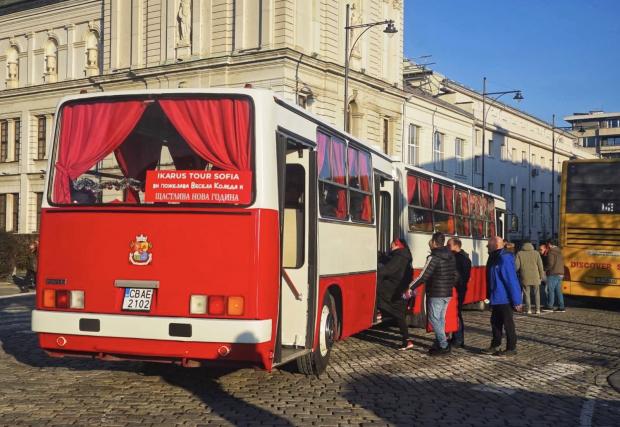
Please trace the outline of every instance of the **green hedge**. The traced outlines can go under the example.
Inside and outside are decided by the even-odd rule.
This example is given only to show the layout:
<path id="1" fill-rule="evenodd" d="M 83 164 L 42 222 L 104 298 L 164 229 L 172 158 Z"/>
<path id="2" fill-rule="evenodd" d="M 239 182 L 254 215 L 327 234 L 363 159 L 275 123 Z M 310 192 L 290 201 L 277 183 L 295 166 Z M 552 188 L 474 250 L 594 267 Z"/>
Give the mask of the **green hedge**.
<path id="1" fill-rule="evenodd" d="M 20 270 L 25 270 L 27 266 L 28 260 L 29 244 L 38 238 L 38 235 L 34 234 L 17 234 L 0 231 L 0 280 L 4 280 L 9 277 L 15 267 Z"/>

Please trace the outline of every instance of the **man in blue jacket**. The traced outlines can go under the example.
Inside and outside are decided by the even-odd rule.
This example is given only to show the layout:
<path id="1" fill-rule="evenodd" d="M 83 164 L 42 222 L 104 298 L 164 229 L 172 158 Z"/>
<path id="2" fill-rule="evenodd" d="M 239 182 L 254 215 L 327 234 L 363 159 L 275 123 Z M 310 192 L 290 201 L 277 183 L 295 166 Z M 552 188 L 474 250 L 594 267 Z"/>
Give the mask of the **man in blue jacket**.
<path id="1" fill-rule="evenodd" d="M 496 236 L 489 239 L 488 244 L 489 258 L 486 265 L 487 281 L 487 293 L 492 310 L 491 320 L 492 332 L 492 341 L 490 347 L 481 351 L 486 354 L 501 355 L 516 355 L 516 344 L 517 340 L 512 310 L 521 311 L 522 307 L 522 298 L 520 285 L 517 277 L 513 255 L 503 248 L 503 238 Z M 507 343 L 505 352 L 500 350 L 503 330 L 505 330 Z"/>

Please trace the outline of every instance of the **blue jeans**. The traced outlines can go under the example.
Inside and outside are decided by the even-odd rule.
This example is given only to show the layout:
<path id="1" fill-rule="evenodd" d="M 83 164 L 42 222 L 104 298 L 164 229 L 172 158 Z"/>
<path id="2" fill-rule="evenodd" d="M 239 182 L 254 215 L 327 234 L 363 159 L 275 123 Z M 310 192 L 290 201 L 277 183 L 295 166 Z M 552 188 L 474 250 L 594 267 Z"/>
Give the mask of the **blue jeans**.
<path id="1" fill-rule="evenodd" d="M 548 293 L 547 308 L 553 308 L 555 301 L 555 297 L 557 296 L 558 303 L 559 309 L 564 309 L 564 303 L 562 289 L 562 281 L 563 277 L 559 275 L 551 275 L 547 277 L 547 289 Z"/>
<path id="2" fill-rule="evenodd" d="M 445 317 L 448 305 L 452 297 L 430 297 L 428 307 L 428 319 L 432 326 L 435 333 L 437 342 L 442 349 L 444 349 L 448 347 L 445 331 Z"/>

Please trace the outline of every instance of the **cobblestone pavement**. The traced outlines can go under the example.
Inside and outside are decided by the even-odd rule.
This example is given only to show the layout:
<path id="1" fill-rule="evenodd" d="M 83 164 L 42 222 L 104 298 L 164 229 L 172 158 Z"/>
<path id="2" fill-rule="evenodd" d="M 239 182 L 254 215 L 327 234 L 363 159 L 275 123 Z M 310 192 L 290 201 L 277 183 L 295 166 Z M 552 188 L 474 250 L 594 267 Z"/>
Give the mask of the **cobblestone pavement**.
<path id="1" fill-rule="evenodd" d="M 569 299 L 568 312 L 534 316 L 518 316 L 519 355 L 503 358 L 480 355 L 478 349 L 489 346 L 489 312 L 469 311 L 465 313 L 468 347 L 443 358 L 431 358 L 426 353 L 432 336 L 415 329 L 416 350 L 404 353 L 393 349 L 398 340 L 396 328 L 384 326 L 370 330 L 337 345 L 327 372 L 319 379 L 305 377 L 285 368 L 271 373 L 248 369 L 232 371 L 181 368 L 130 362 L 107 363 L 82 359 L 52 359 L 38 349 L 35 335 L 30 332 L 30 313 L 33 303 L 32 294 L 0 299 L 0 425 L 117 425 L 136 426 L 159 425 L 433 425 L 487 425 L 619 426 L 620 422 L 620 395 L 608 385 L 607 377 L 620 368 L 620 302 L 607 303 L 602 308 L 597 304 Z"/>

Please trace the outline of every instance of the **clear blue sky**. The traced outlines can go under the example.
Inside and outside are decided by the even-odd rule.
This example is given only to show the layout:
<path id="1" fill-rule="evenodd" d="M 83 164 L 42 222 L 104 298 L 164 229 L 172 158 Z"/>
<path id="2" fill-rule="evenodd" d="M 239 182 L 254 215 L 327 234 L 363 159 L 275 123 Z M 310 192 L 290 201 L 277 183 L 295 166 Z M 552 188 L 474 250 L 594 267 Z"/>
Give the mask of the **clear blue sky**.
<path id="1" fill-rule="evenodd" d="M 600 109 L 610 112 L 620 112 L 620 0 L 405 0 L 405 56 L 412 59 L 425 55 L 433 56 L 419 61 L 436 62 L 430 67 L 452 79 L 481 92 L 483 75 L 487 77 L 487 91 L 499 91 L 521 89 L 525 98 L 517 107 L 550 122 L 554 112 L 558 123 L 564 125 L 561 118 L 572 113 Z M 502 100 L 512 101 L 507 94 Z"/>

